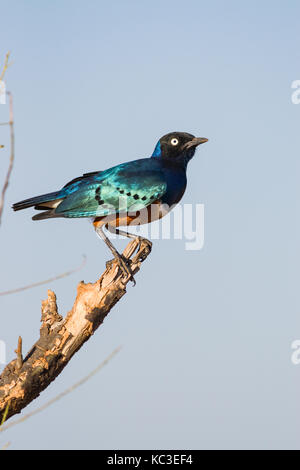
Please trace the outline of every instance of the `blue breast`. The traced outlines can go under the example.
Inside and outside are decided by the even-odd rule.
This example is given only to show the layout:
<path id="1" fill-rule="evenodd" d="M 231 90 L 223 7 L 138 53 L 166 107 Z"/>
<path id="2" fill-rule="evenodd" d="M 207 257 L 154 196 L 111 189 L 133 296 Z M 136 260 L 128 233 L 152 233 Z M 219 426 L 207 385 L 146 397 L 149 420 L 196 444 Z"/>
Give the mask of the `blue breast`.
<path id="1" fill-rule="evenodd" d="M 181 199 L 185 191 L 187 182 L 186 172 L 184 168 L 180 168 L 174 167 L 168 168 L 164 167 L 163 170 L 167 184 L 167 189 L 166 193 L 162 196 L 162 203 L 168 204 L 170 206 L 178 203 Z"/>

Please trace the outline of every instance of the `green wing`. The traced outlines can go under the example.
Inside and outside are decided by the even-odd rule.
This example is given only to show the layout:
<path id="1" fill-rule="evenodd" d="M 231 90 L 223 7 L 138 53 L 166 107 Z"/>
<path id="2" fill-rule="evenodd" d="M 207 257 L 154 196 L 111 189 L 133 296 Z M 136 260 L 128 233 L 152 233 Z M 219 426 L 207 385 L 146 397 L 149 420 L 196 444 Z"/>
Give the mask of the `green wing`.
<path id="1" fill-rule="evenodd" d="M 67 217 L 90 217 L 105 216 L 116 213 L 139 211 L 146 207 L 156 200 L 161 198 L 166 191 L 167 186 L 164 174 L 153 159 L 144 159 L 122 164 L 98 174 L 77 182 L 65 189 L 67 193 L 63 201 L 59 204 L 55 210 L 55 214 Z"/>

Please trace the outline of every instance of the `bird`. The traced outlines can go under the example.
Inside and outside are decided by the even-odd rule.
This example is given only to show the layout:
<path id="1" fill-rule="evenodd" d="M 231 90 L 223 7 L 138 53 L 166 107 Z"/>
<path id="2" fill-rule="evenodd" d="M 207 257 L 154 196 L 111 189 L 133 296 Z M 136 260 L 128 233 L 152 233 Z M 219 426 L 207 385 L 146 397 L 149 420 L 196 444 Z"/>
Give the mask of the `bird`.
<path id="1" fill-rule="evenodd" d="M 196 137 L 189 133 L 175 131 L 162 136 L 158 141 L 151 156 L 123 163 L 105 170 L 86 173 L 70 181 L 57 191 L 26 199 L 12 205 L 14 212 L 32 207 L 40 212 L 32 217 L 34 221 L 55 218 L 91 218 L 97 235 L 106 243 L 122 272 L 136 284 L 130 268 L 129 261 L 120 254 L 104 231 L 104 228 L 111 233 L 136 239 L 139 247 L 143 242 L 151 249 L 151 242 L 144 238 L 120 229 L 120 227 L 149 223 L 159 219 L 167 214 L 181 199 L 185 192 L 187 183 L 187 167 L 189 162 L 193 157 L 198 146 L 209 140 L 203 137 Z"/>

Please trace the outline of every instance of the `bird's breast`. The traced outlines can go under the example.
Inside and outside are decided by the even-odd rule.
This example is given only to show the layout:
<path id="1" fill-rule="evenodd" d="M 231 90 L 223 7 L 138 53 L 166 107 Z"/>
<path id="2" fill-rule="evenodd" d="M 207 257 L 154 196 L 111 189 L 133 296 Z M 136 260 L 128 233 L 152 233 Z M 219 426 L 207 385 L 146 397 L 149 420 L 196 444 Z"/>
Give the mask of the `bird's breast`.
<path id="1" fill-rule="evenodd" d="M 161 200 L 157 200 L 150 205 L 143 209 L 139 211 L 114 214 L 108 216 L 100 217 L 95 218 L 93 223 L 96 228 L 99 225 L 108 225 L 116 227 L 125 226 L 131 226 L 142 225 L 150 223 L 160 219 L 166 215 L 172 208 L 165 204 Z"/>
<path id="2" fill-rule="evenodd" d="M 135 212 L 121 212 L 106 216 L 98 217 L 94 218 L 94 226 L 108 224 L 115 227 L 135 225 L 142 225 L 150 223 L 160 219 L 169 213 L 177 203 L 181 200 L 186 188 L 186 175 L 185 171 L 172 170 L 166 169 L 164 172 L 167 185 L 166 191 L 161 198 L 152 202 L 152 204 L 142 209 Z"/>

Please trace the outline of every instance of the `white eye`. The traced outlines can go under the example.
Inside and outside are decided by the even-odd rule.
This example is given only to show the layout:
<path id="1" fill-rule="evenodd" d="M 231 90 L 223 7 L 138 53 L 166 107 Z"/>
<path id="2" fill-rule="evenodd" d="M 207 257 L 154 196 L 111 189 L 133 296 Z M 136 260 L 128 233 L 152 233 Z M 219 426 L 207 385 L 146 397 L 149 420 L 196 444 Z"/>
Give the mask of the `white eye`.
<path id="1" fill-rule="evenodd" d="M 178 145 L 179 142 L 177 138 L 172 138 L 171 141 L 171 145 L 175 146 Z"/>

